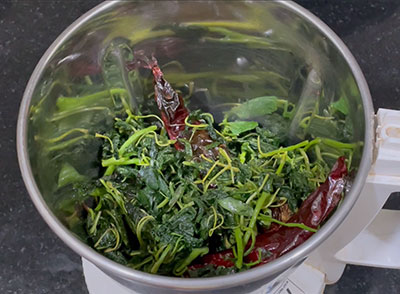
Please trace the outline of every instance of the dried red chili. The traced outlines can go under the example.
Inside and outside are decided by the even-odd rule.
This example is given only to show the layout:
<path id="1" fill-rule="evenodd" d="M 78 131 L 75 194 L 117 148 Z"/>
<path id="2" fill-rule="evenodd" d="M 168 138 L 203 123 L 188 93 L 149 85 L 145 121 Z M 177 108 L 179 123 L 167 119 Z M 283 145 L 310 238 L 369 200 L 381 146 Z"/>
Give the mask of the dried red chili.
<path id="1" fill-rule="evenodd" d="M 147 68 L 151 70 L 154 78 L 154 86 L 155 98 L 158 107 L 168 135 L 171 140 L 182 139 L 189 139 L 184 135 L 185 125 L 185 120 L 189 115 L 189 111 L 185 106 L 182 98 L 171 86 L 168 81 L 165 80 L 163 73 L 158 65 L 157 61 L 153 56 L 151 60 L 144 55 L 142 51 L 137 51 L 135 55 L 135 60 L 127 64 L 128 71 L 139 67 L 143 68 Z M 214 148 L 208 149 L 205 147 L 213 142 L 207 131 L 201 130 L 196 130 L 195 134 L 192 137 L 191 144 L 195 157 L 199 157 L 202 153 L 207 157 L 217 157 L 218 151 Z M 178 150 L 183 150 L 184 146 L 180 142 L 176 142 L 174 147 Z M 200 124 L 200 122 L 196 121 L 191 124 Z"/>
<path id="2" fill-rule="evenodd" d="M 340 157 L 332 169 L 325 182 L 304 201 L 297 212 L 289 219 L 288 223 L 301 223 L 311 228 L 316 229 L 331 213 L 337 206 L 342 197 L 342 193 L 344 189 L 346 180 L 347 170 L 344 157 Z M 315 233 L 299 228 L 282 226 L 277 229 L 260 234 L 256 237 L 256 241 L 254 247 L 244 260 L 248 263 L 257 263 L 257 266 L 271 261 L 294 249 L 303 243 Z M 221 252 L 206 255 L 201 258 L 200 262 L 188 268 L 192 271 L 208 265 L 213 265 L 216 267 L 234 267 L 232 250 L 226 250 Z M 249 242 L 247 248 L 251 247 Z"/>

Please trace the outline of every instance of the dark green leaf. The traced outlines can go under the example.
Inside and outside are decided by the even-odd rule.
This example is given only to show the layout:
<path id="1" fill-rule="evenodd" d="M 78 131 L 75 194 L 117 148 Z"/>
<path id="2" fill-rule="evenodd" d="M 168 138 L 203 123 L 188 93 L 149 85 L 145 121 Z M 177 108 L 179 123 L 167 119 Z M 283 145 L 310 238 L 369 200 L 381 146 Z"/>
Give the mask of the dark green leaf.
<path id="1" fill-rule="evenodd" d="M 218 200 L 218 204 L 223 208 L 231 212 L 231 213 L 245 216 L 249 217 L 253 215 L 253 211 L 252 207 L 247 204 L 242 202 L 242 201 L 229 197 Z"/>
<path id="2" fill-rule="evenodd" d="M 248 119 L 261 116 L 275 112 L 278 108 L 278 98 L 274 96 L 264 96 L 260 97 L 254 98 L 240 105 L 233 108 L 229 111 L 228 115 L 235 115 L 241 119 Z"/>
<path id="3" fill-rule="evenodd" d="M 87 178 L 76 171 L 76 170 L 73 166 L 68 163 L 65 163 L 62 167 L 58 176 L 58 187 L 60 188 L 65 186 L 69 184 L 82 182 L 86 180 L 87 180 Z"/>
<path id="4" fill-rule="evenodd" d="M 159 181 L 157 173 L 152 167 L 145 167 L 141 169 L 140 173 L 139 173 L 143 180 L 150 189 L 155 190 L 155 191 L 159 189 Z"/>
<path id="5" fill-rule="evenodd" d="M 123 265 L 126 265 L 128 263 L 127 260 L 123 254 L 119 251 L 114 251 L 112 252 L 107 252 L 103 253 L 104 255 L 114 261 Z"/>
<path id="6" fill-rule="evenodd" d="M 331 104 L 332 108 L 340 112 L 345 115 L 348 115 L 349 113 L 349 105 L 347 99 L 346 99 L 343 97 L 341 97 L 338 101 L 334 102 Z"/>
<path id="7" fill-rule="evenodd" d="M 325 137 L 335 139 L 338 137 L 339 130 L 338 129 L 337 122 L 333 120 L 329 119 L 322 119 L 317 117 L 313 117 L 315 118 L 312 118 L 309 125 L 307 129 L 307 133 L 311 135 L 313 137 Z"/>
<path id="8" fill-rule="evenodd" d="M 235 121 L 233 122 L 227 122 L 223 124 L 225 128 L 224 130 L 230 132 L 233 136 L 237 136 L 248 131 L 255 129 L 258 125 L 258 123 L 253 121 Z"/>
<path id="9" fill-rule="evenodd" d="M 262 131 L 262 133 L 270 132 L 269 136 L 270 138 L 274 138 L 274 137 L 278 139 L 280 143 L 282 143 L 286 142 L 288 136 L 289 130 L 289 120 L 276 113 L 266 115 L 260 120 L 260 124 L 263 126 Z"/>
<path id="10" fill-rule="evenodd" d="M 198 269 L 194 269 L 187 272 L 191 278 L 208 277 L 212 277 L 225 275 L 229 275 L 234 273 L 238 271 L 234 267 L 230 268 L 220 267 L 213 267 L 215 266 L 211 264 L 206 266 L 205 266 Z"/>

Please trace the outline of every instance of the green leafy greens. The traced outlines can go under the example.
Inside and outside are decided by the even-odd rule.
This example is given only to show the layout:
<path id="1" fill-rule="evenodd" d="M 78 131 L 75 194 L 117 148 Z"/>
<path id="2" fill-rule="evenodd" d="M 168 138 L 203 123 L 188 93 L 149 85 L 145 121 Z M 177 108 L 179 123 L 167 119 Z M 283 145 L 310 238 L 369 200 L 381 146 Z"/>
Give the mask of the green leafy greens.
<path id="1" fill-rule="evenodd" d="M 86 232 L 89 244 L 111 259 L 136 269 L 166 275 L 184 275 L 188 265 L 198 257 L 212 251 L 235 248 L 236 256 L 236 272 L 247 267 L 243 262 L 245 244 L 256 234 L 259 226 L 266 228 L 273 222 L 283 225 L 301 227 L 301 224 L 287 224 L 273 217 L 275 211 L 286 204 L 294 213 L 303 200 L 324 181 L 330 167 L 324 160 L 325 153 L 334 158 L 353 151 L 358 145 L 341 143 L 330 139 L 318 138 L 283 147 L 279 134 L 271 132 L 256 121 L 230 121 L 230 117 L 253 119 L 266 115 L 267 111 L 243 114 L 240 109 L 251 109 L 267 101 L 277 101 L 271 98 L 265 99 L 261 97 L 249 101 L 228 111 L 222 123 L 216 124 L 212 116 L 200 111 L 194 112 L 190 115 L 202 121 L 197 125 L 187 124 L 186 133 L 196 135 L 192 127 L 207 129 L 215 137 L 215 141 L 210 148 L 219 148 L 219 158 L 193 157 L 190 139 L 185 141 L 186 147 L 184 151 L 177 151 L 155 114 L 134 115 L 127 109 L 116 117 L 113 128 L 101 134 L 97 132 L 93 139 L 101 142 L 101 177 L 90 181 L 67 162 L 60 170 L 58 184 L 60 189 L 71 185 L 82 193 L 80 203 L 83 209 L 79 216 Z M 282 115 L 284 110 L 270 107 L 267 114 L 276 114 L 286 120 Z M 77 217 L 68 216 L 66 220 L 70 225 L 77 225 Z M 62 102 L 63 107 L 75 104 L 81 108 L 81 102 Z M 269 124 L 276 123 L 272 119 Z"/>
<path id="2" fill-rule="evenodd" d="M 179 62 L 166 64 L 166 69 L 174 66 L 176 70 L 166 71 L 166 78 L 186 99 L 191 110 L 182 138 L 177 141 L 169 139 L 153 99 L 142 98 L 139 109 L 132 109 L 129 102 L 130 95 L 124 87 L 117 67 L 107 61 L 103 65 L 101 76 L 107 80 L 104 85 L 96 86 L 88 75 L 77 88 L 55 81 L 49 86 L 44 85 L 44 96 L 31 110 L 31 119 L 35 125 L 45 126 L 42 133 L 32 138 L 40 151 L 38 165 L 44 172 L 38 175 L 41 183 L 49 183 L 48 194 L 61 195 L 49 201 L 59 217 L 71 230 L 96 250 L 111 259 L 132 268 L 155 274 L 185 277 L 189 265 L 199 257 L 211 252 L 233 249 L 235 267 L 230 269 L 205 267 L 190 275 L 195 276 L 211 276 L 242 271 L 252 266 L 242 262 L 259 231 L 268 229 L 272 223 L 314 231 L 302 224 L 287 223 L 281 214 L 283 210 L 295 213 L 303 201 L 325 180 L 334 160 L 343 155 L 347 157 L 347 165 L 351 167 L 353 156 L 358 154 L 362 145 L 353 142 L 353 131 L 348 118 L 350 107 L 346 99 L 342 98 L 327 105 L 316 104 L 315 108 L 301 117 L 299 141 L 291 142 L 288 137 L 289 126 L 297 108 L 288 97 L 289 80 L 278 73 L 251 69 L 248 73 L 216 72 L 184 72 Z M 279 49 L 263 37 L 249 36 L 233 29 L 248 30 L 241 24 L 219 22 L 202 25 L 195 23 L 155 30 L 151 34 L 184 36 L 198 34 L 206 44 L 232 44 L 274 52 Z M 235 103 L 229 100 L 220 108 L 207 95 L 206 99 L 212 113 L 205 112 L 193 100 L 193 82 L 203 85 L 212 78 L 210 90 L 214 97 L 235 97 Z M 138 70 L 128 74 L 133 84 L 151 97 L 152 80 L 141 78 Z M 213 143 L 206 145 L 204 154 L 196 155 L 193 144 L 200 132 L 207 132 Z M 231 85 L 238 85 L 250 97 L 236 98 L 237 89 Z M 178 143 L 185 147 L 180 152 L 174 147 Z M 215 157 L 204 155 L 217 149 Z M 49 96 L 57 96 L 57 100 L 51 101 Z M 42 115 L 46 111 L 52 114 Z"/>

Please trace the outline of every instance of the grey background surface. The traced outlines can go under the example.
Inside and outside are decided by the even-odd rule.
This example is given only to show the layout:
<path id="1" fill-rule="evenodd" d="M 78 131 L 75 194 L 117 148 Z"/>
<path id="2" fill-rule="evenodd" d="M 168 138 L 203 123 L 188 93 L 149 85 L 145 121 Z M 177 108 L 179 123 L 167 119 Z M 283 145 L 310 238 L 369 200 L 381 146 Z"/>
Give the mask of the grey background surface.
<path id="1" fill-rule="evenodd" d="M 15 129 L 19 104 L 26 84 L 36 64 L 47 48 L 60 33 L 78 17 L 102 1 L 60 1 L 38 0 L 12 1 L 2 0 L 0 4 L 0 293 L 72 293 L 76 294 L 87 293 L 84 281 L 79 257 L 62 243 L 50 230 L 33 207 L 23 184 L 18 167 L 15 148 Z M 351 1 L 299 0 L 298 3 L 311 10 L 330 26 L 346 43 L 357 59 L 368 81 L 374 102 L 375 108 L 382 107 L 400 109 L 400 1 L 355 0 Z M 343 277 L 337 284 L 327 287 L 326 294 L 338 293 L 400 293 L 400 270 L 392 270 L 348 266 Z M 392 197 L 386 207 L 400 209 L 399 197 Z"/>

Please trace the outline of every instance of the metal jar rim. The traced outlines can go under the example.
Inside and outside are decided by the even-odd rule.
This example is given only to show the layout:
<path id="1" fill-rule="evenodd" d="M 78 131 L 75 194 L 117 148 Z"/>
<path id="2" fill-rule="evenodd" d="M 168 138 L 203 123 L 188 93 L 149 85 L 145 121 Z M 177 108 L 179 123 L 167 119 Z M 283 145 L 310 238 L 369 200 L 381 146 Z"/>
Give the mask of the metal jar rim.
<path id="1" fill-rule="evenodd" d="M 373 144 L 374 139 L 373 124 L 374 111 L 368 87 L 360 68 L 352 54 L 338 36 L 325 24 L 307 10 L 292 1 L 274 1 L 296 13 L 319 29 L 336 47 L 348 64 L 359 88 L 363 103 L 365 124 L 364 149 L 358 172 L 351 189 L 347 195 L 340 208 L 319 231 L 306 242 L 300 246 L 276 260 L 265 265 L 232 275 L 208 278 L 183 278 L 159 276 L 132 269 L 117 263 L 105 257 L 75 237 L 54 215 L 45 202 L 35 182 L 29 160 L 27 141 L 27 129 L 29 108 L 33 92 L 39 81 L 42 73 L 49 61 L 60 46 L 86 22 L 105 10 L 110 9 L 120 1 L 106 1 L 87 12 L 66 29 L 53 43 L 45 53 L 36 67 L 27 85 L 20 107 L 17 128 L 17 150 L 20 169 L 29 194 L 38 211 L 53 231 L 72 249 L 77 253 L 97 266 L 123 279 L 130 280 L 143 284 L 169 288 L 183 288 L 187 290 L 219 289 L 241 285 L 282 272 L 309 254 L 331 235 L 344 219 L 352 208 L 364 184 L 372 162 Z"/>

